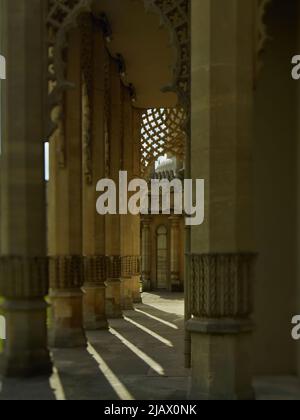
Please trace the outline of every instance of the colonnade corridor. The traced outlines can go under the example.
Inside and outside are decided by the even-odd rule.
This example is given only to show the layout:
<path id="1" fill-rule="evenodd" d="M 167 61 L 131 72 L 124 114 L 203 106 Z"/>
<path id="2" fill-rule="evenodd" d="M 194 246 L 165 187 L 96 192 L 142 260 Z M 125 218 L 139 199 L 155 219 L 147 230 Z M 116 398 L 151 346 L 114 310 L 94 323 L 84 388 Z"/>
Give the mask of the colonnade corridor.
<path id="1" fill-rule="evenodd" d="M 173 400 L 186 400 L 190 371 L 184 368 L 184 304 L 183 293 L 143 293 L 143 303 L 135 305 L 135 310 L 125 311 L 123 319 L 110 320 L 110 330 L 88 332 L 88 349 L 61 349 L 52 351 L 54 369 L 49 381 L 45 378 L 17 379 L 5 379 L 1 387 L 0 400 L 150 400 L 154 401 Z M 300 400 L 300 385 L 298 379 L 291 377 L 255 378 L 254 383 L 257 399 L 270 400 Z"/>

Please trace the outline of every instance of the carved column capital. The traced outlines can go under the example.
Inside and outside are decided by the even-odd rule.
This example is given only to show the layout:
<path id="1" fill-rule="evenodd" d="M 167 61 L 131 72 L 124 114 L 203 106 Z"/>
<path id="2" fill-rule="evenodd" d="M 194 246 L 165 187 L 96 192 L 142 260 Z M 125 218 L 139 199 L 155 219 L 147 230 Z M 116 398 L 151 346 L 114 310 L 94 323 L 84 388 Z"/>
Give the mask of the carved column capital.
<path id="1" fill-rule="evenodd" d="M 135 276 L 137 276 L 141 274 L 140 263 L 140 256 L 124 256 L 123 255 L 121 265 L 122 263 L 122 277 L 126 277 L 129 278 Z"/>
<path id="2" fill-rule="evenodd" d="M 229 254 L 195 254 L 190 256 L 191 262 L 191 311 L 193 316 L 198 318 L 205 319 L 227 318 L 244 319 L 250 317 L 253 311 L 253 268 L 256 254 L 251 253 Z"/>
<path id="3" fill-rule="evenodd" d="M 1 295 L 8 299 L 34 299 L 41 298 L 47 295 L 49 286 L 48 275 L 48 257 L 34 257 L 12 256 L 0 256 L 0 295 Z"/>
<path id="4" fill-rule="evenodd" d="M 103 286 L 106 278 L 106 257 L 101 255 L 97 256 L 87 256 L 83 257 L 84 265 L 84 286 Z"/>
<path id="5" fill-rule="evenodd" d="M 65 290 L 80 289 L 83 285 L 83 256 L 53 256 L 49 258 L 50 288 L 56 290 Z"/>
<path id="6" fill-rule="evenodd" d="M 108 256 L 106 257 L 107 271 L 107 279 L 112 280 L 116 279 L 116 280 L 121 278 L 122 272 L 122 263 L 121 256 Z"/>

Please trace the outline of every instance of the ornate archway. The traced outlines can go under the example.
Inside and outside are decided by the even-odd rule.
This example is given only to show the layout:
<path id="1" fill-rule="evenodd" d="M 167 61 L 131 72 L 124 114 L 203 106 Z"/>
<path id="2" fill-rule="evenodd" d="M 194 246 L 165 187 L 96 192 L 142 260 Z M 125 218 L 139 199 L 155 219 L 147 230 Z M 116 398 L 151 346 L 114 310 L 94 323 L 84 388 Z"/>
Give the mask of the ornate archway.
<path id="1" fill-rule="evenodd" d="M 48 113 L 51 117 L 48 122 L 47 127 L 47 136 L 50 136 L 59 125 L 62 116 L 63 110 L 61 105 L 63 92 L 73 86 L 65 78 L 65 65 L 63 55 L 64 50 L 67 48 L 67 35 L 70 30 L 78 25 L 78 18 L 83 13 L 92 11 L 93 0 L 49 0 L 49 4 L 47 16 L 49 50 L 48 51 L 48 76 L 51 85 L 48 97 Z M 140 0 L 144 2 L 146 11 L 156 13 L 160 16 L 161 24 L 167 27 L 170 33 L 170 40 L 175 52 L 175 62 L 173 68 L 173 81 L 171 86 L 166 86 L 165 91 L 177 92 L 181 106 L 187 109 L 189 100 L 190 60 L 189 33 L 188 0 Z"/>

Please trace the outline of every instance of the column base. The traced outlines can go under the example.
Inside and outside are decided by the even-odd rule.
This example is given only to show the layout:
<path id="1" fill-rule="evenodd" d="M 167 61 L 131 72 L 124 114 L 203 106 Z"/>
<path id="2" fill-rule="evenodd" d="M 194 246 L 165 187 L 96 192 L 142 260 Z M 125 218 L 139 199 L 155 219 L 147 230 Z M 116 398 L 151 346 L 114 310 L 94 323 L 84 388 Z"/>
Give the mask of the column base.
<path id="1" fill-rule="evenodd" d="M 108 279 L 106 283 L 106 314 L 108 319 L 118 319 L 123 317 L 122 311 L 121 308 L 121 280 L 119 279 Z"/>
<path id="2" fill-rule="evenodd" d="M 192 372 L 188 396 L 189 400 L 254 400 L 255 396 L 252 384 L 251 351 L 251 335 L 253 328 L 252 322 L 248 320 L 205 320 L 194 318 L 187 323 L 187 329 L 191 333 L 192 347 Z"/>
<path id="3" fill-rule="evenodd" d="M 5 377 L 13 377 L 13 378 L 51 375 L 52 371 L 52 364 L 49 352 L 47 346 L 46 312 L 48 306 L 43 299 L 35 299 L 33 300 L 6 300 L 2 306 L 5 315 L 7 331 L 7 338 L 5 342 L 4 351 L 0 359 L 0 373 Z"/>
<path id="4" fill-rule="evenodd" d="M 106 293 L 106 289 L 105 285 L 98 285 L 94 286 L 86 284 L 83 288 L 83 304 L 84 328 L 89 331 L 102 330 L 108 329 L 108 323 L 106 317 L 106 307 L 105 309 L 106 302 L 105 297 Z"/>
<path id="5" fill-rule="evenodd" d="M 54 348 L 68 348 L 87 347 L 87 341 L 83 327 L 83 307 L 82 303 L 83 299 L 83 292 L 79 289 L 77 290 L 65 290 L 53 291 L 51 292 L 52 312 L 52 325 L 50 331 L 50 345 Z"/>

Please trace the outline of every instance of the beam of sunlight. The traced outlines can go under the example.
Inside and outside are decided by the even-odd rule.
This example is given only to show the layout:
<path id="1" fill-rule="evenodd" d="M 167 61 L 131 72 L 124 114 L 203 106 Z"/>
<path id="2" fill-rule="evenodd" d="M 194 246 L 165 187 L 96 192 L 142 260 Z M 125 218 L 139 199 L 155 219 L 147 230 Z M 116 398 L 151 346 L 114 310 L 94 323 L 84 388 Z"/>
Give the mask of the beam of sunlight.
<path id="1" fill-rule="evenodd" d="M 126 388 L 112 371 L 100 355 L 93 346 L 89 343 L 88 344 L 87 351 L 88 351 L 98 364 L 100 370 L 107 380 L 118 396 L 121 400 L 133 400 L 135 399 Z"/>
<path id="2" fill-rule="evenodd" d="M 161 342 L 165 345 L 169 347 L 173 347 L 173 344 L 168 340 L 151 330 L 140 324 L 129 318 L 125 316 L 124 315 L 124 320 L 132 324 L 143 331 L 150 335 L 156 339 Z"/>
<path id="3" fill-rule="evenodd" d="M 164 376 L 164 371 L 163 367 L 142 351 L 133 344 L 131 343 L 124 337 L 115 330 L 112 328 L 110 328 L 111 333 L 117 337 L 122 343 L 138 357 L 160 376 Z"/>
<path id="4" fill-rule="evenodd" d="M 165 325 L 173 329 L 178 330 L 179 328 L 179 327 L 172 323 L 166 321 L 162 319 L 150 314 L 139 309 L 135 308 L 135 311 L 144 315 Z"/>
<path id="5" fill-rule="evenodd" d="M 53 373 L 49 380 L 50 386 L 52 389 L 54 393 L 56 400 L 61 401 L 66 401 L 66 396 L 63 387 L 57 368 L 53 367 Z"/>

